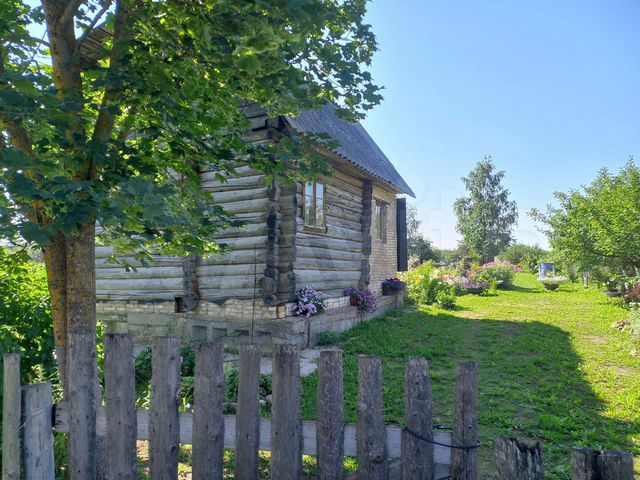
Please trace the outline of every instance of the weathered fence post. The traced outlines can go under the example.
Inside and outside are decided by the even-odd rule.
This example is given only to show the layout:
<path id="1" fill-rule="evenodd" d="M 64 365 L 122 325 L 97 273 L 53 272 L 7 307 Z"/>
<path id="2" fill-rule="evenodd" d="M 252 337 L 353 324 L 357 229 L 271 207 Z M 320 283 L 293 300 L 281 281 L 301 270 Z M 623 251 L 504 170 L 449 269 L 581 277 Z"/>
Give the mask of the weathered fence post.
<path id="1" fill-rule="evenodd" d="M 259 421 L 259 399 L 260 365 L 261 352 L 259 346 L 254 344 L 248 344 L 240 346 L 238 399 L 236 419 L 236 444 L 235 479 L 240 480 L 254 480 L 258 478 Z"/>
<path id="2" fill-rule="evenodd" d="M 54 455 L 54 444 L 52 418 L 53 401 L 52 396 L 52 387 L 50 383 L 41 383 L 22 387 L 23 412 L 24 476 L 25 480 L 54 480 L 55 476 Z"/>
<path id="3" fill-rule="evenodd" d="M 180 401 L 180 343 L 177 338 L 159 337 L 156 341 L 152 354 L 152 407 L 150 417 L 150 467 L 151 477 L 155 480 L 176 480 L 178 476 L 179 438 L 179 414 L 178 410 Z"/>
<path id="4" fill-rule="evenodd" d="M 96 425 L 97 387 L 96 389 L 97 358 L 95 333 L 70 333 L 67 358 L 68 369 L 67 382 L 68 386 L 69 424 L 69 471 L 72 479 L 92 480 L 96 478 L 96 454 L 97 448 Z"/>
<path id="5" fill-rule="evenodd" d="M 137 429 L 134 352 L 134 345 L 133 338 L 127 334 L 108 334 L 104 336 L 105 356 L 106 424 L 107 429 L 108 463 L 109 478 L 135 480 L 137 476 L 137 458 L 136 451 Z"/>
<path id="6" fill-rule="evenodd" d="M 223 343 L 210 343 L 206 342 L 197 346 L 196 351 L 193 425 L 193 480 L 222 480 L 223 476 L 224 458 L 224 428 L 223 405 L 224 396 Z"/>
<path id="7" fill-rule="evenodd" d="M 402 472 L 404 480 L 434 480 L 434 444 L 429 442 L 433 440 L 432 423 L 432 390 L 427 361 L 421 358 L 415 358 L 410 360 L 406 367 L 405 376 L 405 398 L 406 428 L 402 433 Z"/>
<path id="8" fill-rule="evenodd" d="M 382 372 L 380 359 L 376 357 L 361 355 L 358 357 L 359 377 L 358 418 L 357 429 L 357 448 L 360 478 L 364 480 L 387 480 L 388 472 L 386 445 L 386 434 L 383 413 L 383 403 Z"/>
<path id="9" fill-rule="evenodd" d="M 514 438 L 498 437 L 494 442 L 495 458 L 496 462 L 497 480 L 544 480 L 543 466 L 541 444 L 538 442 L 531 446 Z"/>
<path id="10" fill-rule="evenodd" d="M 475 447 L 478 443 L 477 412 L 477 367 L 475 362 L 460 362 L 458 366 L 456 385 L 455 414 L 452 441 L 455 446 L 469 448 L 453 448 L 452 453 L 452 480 L 476 480 L 477 476 L 478 453 Z"/>
<path id="11" fill-rule="evenodd" d="M 20 355 L 16 353 L 5 353 L 3 356 L 3 404 L 2 427 L 2 480 L 20 480 L 20 444 L 21 398 Z"/>
<path id="12" fill-rule="evenodd" d="M 320 354 L 318 369 L 316 445 L 317 451 L 317 475 L 319 480 L 336 480 L 344 478 L 344 395 L 342 350 L 323 350 Z"/>
<path id="13" fill-rule="evenodd" d="M 275 479 L 302 479 L 302 440 L 301 398 L 299 346 L 291 345 L 273 345 L 273 364 L 272 387 L 273 391 L 271 443 L 271 476 Z"/>
<path id="14" fill-rule="evenodd" d="M 599 451 L 586 448 L 574 447 L 571 454 L 571 460 L 573 472 L 573 480 L 634 480 L 633 456 L 629 453 L 621 452 Z"/>

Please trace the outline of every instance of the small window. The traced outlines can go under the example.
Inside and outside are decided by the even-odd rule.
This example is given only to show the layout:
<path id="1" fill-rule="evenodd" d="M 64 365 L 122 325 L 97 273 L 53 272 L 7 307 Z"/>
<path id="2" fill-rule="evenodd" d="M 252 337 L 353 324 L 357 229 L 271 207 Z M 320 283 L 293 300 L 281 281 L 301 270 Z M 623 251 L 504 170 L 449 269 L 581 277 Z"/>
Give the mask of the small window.
<path id="1" fill-rule="evenodd" d="M 386 242 L 387 218 L 387 205 L 377 200 L 375 203 L 375 238 L 379 241 Z"/>
<path id="2" fill-rule="evenodd" d="M 308 182 L 305 186 L 304 220 L 306 226 L 321 228 L 325 228 L 324 201 L 324 185 L 316 182 Z"/>

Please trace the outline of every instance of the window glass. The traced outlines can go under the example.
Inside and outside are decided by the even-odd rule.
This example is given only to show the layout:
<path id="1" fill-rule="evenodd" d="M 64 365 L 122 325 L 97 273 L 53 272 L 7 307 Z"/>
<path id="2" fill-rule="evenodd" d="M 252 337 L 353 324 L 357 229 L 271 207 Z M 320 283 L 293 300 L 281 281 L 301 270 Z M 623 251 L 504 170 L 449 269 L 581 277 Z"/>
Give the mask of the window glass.
<path id="1" fill-rule="evenodd" d="M 324 188 L 323 184 L 312 182 L 308 182 L 305 187 L 304 221 L 306 226 L 323 227 L 325 226 L 324 204 Z"/>
<path id="2" fill-rule="evenodd" d="M 380 241 L 386 241 L 386 206 L 384 203 L 376 201 L 375 208 L 375 238 Z"/>

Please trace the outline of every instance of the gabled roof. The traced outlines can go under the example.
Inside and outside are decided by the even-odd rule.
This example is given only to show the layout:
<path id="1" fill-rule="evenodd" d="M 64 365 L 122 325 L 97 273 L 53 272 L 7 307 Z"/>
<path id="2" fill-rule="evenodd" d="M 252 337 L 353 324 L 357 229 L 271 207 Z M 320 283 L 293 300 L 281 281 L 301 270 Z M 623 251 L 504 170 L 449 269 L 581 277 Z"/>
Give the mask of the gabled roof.
<path id="1" fill-rule="evenodd" d="M 366 172 L 394 187 L 401 192 L 414 197 L 416 196 L 383 152 L 359 123 L 351 123 L 341 119 L 336 114 L 337 108 L 334 104 L 329 104 L 322 109 L 305 111 L 296 117 L 287 116 L 286 120 L 295 131 L 302 133 L 327 134 L 339 145 L 332 149 L 335 153 Z"/>

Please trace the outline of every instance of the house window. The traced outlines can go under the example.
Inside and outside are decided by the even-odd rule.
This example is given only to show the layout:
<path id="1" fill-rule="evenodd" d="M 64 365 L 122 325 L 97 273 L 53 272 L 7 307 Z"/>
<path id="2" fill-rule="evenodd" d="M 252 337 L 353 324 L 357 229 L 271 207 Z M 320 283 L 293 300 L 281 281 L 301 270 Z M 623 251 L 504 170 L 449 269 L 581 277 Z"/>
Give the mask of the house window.
<path id="1" fill-rule="evenodd" d="M 387 218 L 387 205 L 384 203 L 376 200 L 375 205 L 375 235 L 377 240 L 382 242 L 386 242 Z"/>
<path id="2" fill-rule="evenodd" d="M 316 182 L 308 182 L 305 186 L 304 220 L 306 226 L 318 228 L 325 228 L 324 202 L 324 185 Z"/>

